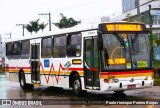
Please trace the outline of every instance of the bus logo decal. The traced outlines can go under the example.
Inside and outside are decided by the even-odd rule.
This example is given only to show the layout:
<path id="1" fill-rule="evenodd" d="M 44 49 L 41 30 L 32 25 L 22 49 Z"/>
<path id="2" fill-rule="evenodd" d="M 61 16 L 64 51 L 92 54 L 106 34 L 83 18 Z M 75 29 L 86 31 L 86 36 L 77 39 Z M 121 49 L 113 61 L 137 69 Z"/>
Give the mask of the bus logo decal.
<path id="1" fill-rule="evenodd" d="M 45 59 L 44 62 L 44 67 L 50 67 L 50 64 L 49 59 Z"/>
<path id="2" fill-rule="evenodd" d="M 47 83 L 48 84 L 50 78 L 50 74 L 54 72 L 52 71 L 55 71 L 53 63 L 52 63 L 49 74 L 48 79 L 46 75 L 44 75 Z M 58 85 L 59 79 L 60 70 L 64 70 L 64 69 L 61 64 L 60 62 L 58 75 L 54 75 L 57 83 Z M 42 67 L 42 71 L 44 72 L 44 69 L 42 63 L 40 63 L 40 67 Z"/>

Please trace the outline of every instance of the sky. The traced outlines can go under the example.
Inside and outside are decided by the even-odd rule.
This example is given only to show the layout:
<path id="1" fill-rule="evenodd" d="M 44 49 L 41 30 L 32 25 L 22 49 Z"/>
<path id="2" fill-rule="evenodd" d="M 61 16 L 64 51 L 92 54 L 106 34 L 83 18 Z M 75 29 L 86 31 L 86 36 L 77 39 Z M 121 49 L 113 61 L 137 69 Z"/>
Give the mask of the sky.
<path id="1" fill-rule="evenodd" d="M 122 12 L 122 5 L 121 0 L 0 0 L 0 33 L 3 38 L 9 38 L 8 33 L 12 33 L 12 38 L 16 38 L 17 37 L 22 36 L 22 27 L 20 26 L 16 26 L 16 24 L 27 24 L 31 21 L 35 20 L 40 19 L 40 22 L 48 23 L 48 15 L 37 15 L 40 13 L 51 13 L 51 19 L 52 23 L 58 22 L 60 19 L 60 13 L 61 13 L 69 18 L 70 17 L 74 18 L 76 20 L 81 20 L 81 24 L 86 24 L 99 22 L 101 17 L 106 16 L 110 16 L 111 18 L 121 14 Z M 57 28 L 52 25 L 52 30 L 56 30 Z M 29 32 L 25 30 L 25 35 L 29 34 Z M 48 29 L 50 28 L 46 27 L 45 31 L 50 30 Z"/>

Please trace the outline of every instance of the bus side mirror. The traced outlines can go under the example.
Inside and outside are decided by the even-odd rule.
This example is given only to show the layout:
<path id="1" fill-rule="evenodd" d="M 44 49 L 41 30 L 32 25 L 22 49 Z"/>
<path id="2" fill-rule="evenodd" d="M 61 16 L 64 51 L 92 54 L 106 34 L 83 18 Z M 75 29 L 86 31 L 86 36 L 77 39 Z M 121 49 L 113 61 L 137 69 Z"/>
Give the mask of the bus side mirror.
<path id="1" fill-rule="evenodd" d="M 99 30 L 98 33 L 98 39 L 97 43 L 98 47 L 99 50 L 103 50 L 103 45 L 102 34 Z"/>
<path id="2" fill-rule="evenodd" d="M 101 38 L 98 38 L 98 43 L 97 41 L 98 47 L 99 50 L 103 50 L 103 42 Z"/>

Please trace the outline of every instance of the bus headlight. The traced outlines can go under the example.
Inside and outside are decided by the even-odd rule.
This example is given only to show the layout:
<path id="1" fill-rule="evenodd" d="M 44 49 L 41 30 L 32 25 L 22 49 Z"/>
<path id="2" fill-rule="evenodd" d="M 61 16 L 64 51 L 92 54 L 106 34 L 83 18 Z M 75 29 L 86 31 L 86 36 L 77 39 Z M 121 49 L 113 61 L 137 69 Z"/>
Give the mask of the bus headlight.
<path id="1" fill-rule="evenodd" d="M 117 79 L 109 79 L 109 83 L 118 83 L 120 81 Z"/>
<path id="2" fill-rule="evenodd" d="M 148 76 L 144 79 L 147 80 L 152 80 L 152 77 L 150 76 Z"/>
<path id="3" fill-rule="evenodd" d="M 115 83 L 118 83 L 120 81 L 117 79 L 113 79 L 114 84 Z"/>

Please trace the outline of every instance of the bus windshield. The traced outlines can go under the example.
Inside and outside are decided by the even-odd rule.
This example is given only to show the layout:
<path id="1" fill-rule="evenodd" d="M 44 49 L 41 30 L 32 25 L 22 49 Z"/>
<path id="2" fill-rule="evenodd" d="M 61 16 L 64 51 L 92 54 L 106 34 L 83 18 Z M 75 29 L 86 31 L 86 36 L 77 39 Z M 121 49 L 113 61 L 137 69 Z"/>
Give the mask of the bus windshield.
<path id="1" fill-rule="evenodd" d="M 148 34 L 146 33 L 147 34 L 131 33 L 133 34 L 120 33 L 118 34 L 114 33 L 112 34 L 104 34 L 102 35 L 103 41 L 103 45 L 104 47 L 102 53 L 102 69 L 112 70 L 127 69 L 134 69 L 147 68 L 151 67 L 150 54 L 149 43 L 148 38 Z"/>

